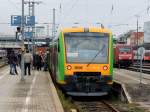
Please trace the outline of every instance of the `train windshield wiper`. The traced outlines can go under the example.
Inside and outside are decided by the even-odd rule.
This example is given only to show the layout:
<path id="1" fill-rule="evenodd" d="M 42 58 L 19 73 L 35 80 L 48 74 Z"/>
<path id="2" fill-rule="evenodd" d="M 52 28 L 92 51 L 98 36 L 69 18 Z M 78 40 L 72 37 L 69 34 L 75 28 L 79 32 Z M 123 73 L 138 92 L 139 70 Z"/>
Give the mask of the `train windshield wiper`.
<path id="1" fill-rule="evenodd" d="M 92 65 L 92 63 L 101 52 L 105 50 L 103 49 L 107 46 L 103 45 L 102 49 L 100 49 L 97 53 L 87 65 L 87 68 L 91 63 Z"/>

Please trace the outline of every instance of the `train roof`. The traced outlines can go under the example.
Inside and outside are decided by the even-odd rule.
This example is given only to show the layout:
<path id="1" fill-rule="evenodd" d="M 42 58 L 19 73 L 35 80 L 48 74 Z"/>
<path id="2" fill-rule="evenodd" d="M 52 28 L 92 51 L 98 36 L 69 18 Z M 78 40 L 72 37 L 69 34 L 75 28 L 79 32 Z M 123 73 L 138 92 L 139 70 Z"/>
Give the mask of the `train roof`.
<path id="1" fill-rule="evenodd" d="M 110 30 L 106 28 L 96 27 L 90 27 L 86 28 L 82 27 L 72 27 L 70 28 L 62 28 L 61 31 L 64 32 L 99 32 L 112 33 L 111 30 Z"/>
<path id="2" fill-rule="evenodd" d="M 112 34 L 111 30 L 107 29 L 108 28 L 94 27 L 86 27 L 88 28 L 82 27 L 63 27 L 65 28 L 60 28 L 59 31 L 60 32 L 56 34 L 58 35 L 51 41 L 57 41 L 57 40 L 59 36 L 58 36 L 61 32 L 65 33 L 70 32 L 99 32 L 108 33 Z"/>

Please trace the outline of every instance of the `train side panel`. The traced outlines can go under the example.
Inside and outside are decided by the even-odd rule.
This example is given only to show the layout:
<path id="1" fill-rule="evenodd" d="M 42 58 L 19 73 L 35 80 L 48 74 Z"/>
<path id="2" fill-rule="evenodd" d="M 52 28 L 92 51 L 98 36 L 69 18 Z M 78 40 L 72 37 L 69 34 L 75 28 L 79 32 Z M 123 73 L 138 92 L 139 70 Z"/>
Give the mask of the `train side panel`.
<path id="1" fill-rule="evenodd" d="M 64 46 L 63 42 L 64 44 L 63 40 L 64 42 L 63 37 L 63 33 L 61 32 L 59 36 L 58 45 L 58 63 L 57 76 L 57 82 L 60 84 L 65 84 L 64 79 L 65 70 L 64 63 L 65 56 L 63 55 L 65 55 L 64 52 Z"/>

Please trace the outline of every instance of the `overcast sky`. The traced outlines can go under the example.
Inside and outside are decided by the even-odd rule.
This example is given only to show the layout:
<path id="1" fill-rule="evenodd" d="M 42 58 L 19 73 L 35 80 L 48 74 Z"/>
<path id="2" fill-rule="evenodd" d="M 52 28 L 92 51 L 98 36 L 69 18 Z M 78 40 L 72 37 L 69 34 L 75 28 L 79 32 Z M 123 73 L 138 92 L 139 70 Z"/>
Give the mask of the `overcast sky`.
<path id="1" fill-rule="evenodd" d="M 80 26 L 97 26 L 99 25 L 95 23 L 103 23 L 105 27 L 109 27 L 114 32 L 112 33 L 118 35 L 131 29 L 136 29 L 136 19 L 135 15 L 139 14 L 139 21 L 140 27 L 143 27 L 144 22 L 150 20 L 150 10 L 146 9 L 150 6 L 150 1 L 148 0 L 41 0 L 43 3 L 39 5 L 36 5 L 35 13 L 36 17 L 36 22 L 43 23 L 51 23 L 52 21 L 52 9 L 56 7 L 56 22 L 62 26 L 64 27 L 67 26 L 74 26 L 74 23 L 78 22 Z M 0 34 L 14 34 L 15 28 L 7 24 L 1 24 L 2 23 L 10 23 L 10 16 L 13 15 L 20 15 L 21 13 L 21 1 L 23 0 L 0 0 L 0 15 L 1 13 L 0 19 Z M 28 7 L 26 4 L 25 11 L 26 9 L 26 15 L 28 12 Z M 129 24 L 128 25 L 114 26 L 121 24 Z M 60 7 L 60 3 L 61 5 L 61 10 Z"/>

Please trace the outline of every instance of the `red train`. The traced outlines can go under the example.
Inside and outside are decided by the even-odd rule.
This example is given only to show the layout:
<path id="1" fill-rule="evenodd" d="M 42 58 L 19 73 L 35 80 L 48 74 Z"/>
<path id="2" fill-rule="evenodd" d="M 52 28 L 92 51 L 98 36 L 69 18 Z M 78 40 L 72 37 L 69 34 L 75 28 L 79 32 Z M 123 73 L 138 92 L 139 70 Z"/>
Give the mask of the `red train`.
<path id="1" fill-rule="evenodd" d="M 146 62 L 150 62 L 150 50 L 147 50 L 145 53 L 144 58 L 145 63 Z"/>
<path id="2" fill-rule="evenodd" d="M 132 46 L 124 44 L 118 44 L 114 46 L 114 65 L 119 67 L 120 66 L 128 67 L 129 66 L 132 64 L 133 64 L 133 51 Z"/>
<path id="3" fill-rule="evenodd" d="M 150 43 L 148 44 L 144 44 L 137 47 L 138 46 L 134 46 L 133 48 L 134 56 L 134 61 L 140 60 L 140 54 L 137 53 L 139 52 L 137 52 L 140 47 L 143 47 L 145 49 L 145 53 L 143 59 L 144 62 L 146 62 L 150 63 Z"/>

